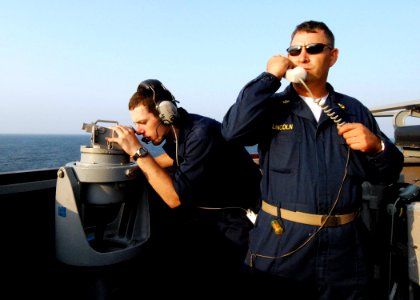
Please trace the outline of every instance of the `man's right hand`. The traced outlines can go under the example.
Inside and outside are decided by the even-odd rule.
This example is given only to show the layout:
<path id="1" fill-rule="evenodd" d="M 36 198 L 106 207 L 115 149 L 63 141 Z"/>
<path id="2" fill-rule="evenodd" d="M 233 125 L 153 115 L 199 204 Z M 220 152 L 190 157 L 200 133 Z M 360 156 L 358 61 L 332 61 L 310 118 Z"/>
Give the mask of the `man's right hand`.
<path id="1" fill-rule="evenodd" d="M 117 133 L 117 137 L 110 137 L 106 138 L 108 142 L 115 142 L 119 144 L 120 146 L 128 155 L 133 156 L 136 152 L 142 145 L 139 141 L 135 134 L 135 133 L 132 127 L 131 127 L 119 125 L 111 128 L 112 129 Z"/>
<path id="2" fill-rule="evenodd" d="M 280 80 L 283 78 L 286 72 L 292 64 L 290 60 L 288 58 L 281 55 L 275 55 L 268 60 L 266 70 L 269 74 L 270 73 L 275 76 Z"/>

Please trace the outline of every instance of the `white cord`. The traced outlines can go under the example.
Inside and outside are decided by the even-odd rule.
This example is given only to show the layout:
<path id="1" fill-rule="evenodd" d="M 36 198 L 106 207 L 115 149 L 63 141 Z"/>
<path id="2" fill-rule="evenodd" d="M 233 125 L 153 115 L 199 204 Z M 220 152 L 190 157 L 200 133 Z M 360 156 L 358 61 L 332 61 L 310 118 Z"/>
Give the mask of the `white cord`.
<path id="1" fill-rule="evenodd" d="M 214 210 L 231 209 L 240 209 L 246 212 L 249 210 L 246 209 L 238 206 L 222 207 L 209 207 L 199 206 L 195 206 L 198 208 L 208 210 Z"/>
<path id="2" fill-rule="evenodd" d="M 303 80 L 299 78 L 300 83 L 303 85 L 308 92 L 310 96 L 316 104 L 318 104 L 324 112 L 330 118 L 339 126 L 341 126 L 345 124 L 347 122 L 343 121 L 335 112 L 334 113 L 330 107 L 324 103 L 325 104 L 321 104 L 320 102 L 322 98 L 316 99 L 313 95 L 311 91 L 304 81 L 305 80 Z"/>
<path id="3" fill-rule="evenodd" d="M 172 129 L 174 134 L 176 147 L 175 150 L 176 148 L 176 163 L 179 168 L 178 153 L 178 139 L 176 131 L 174 126 L 171 124 Z"/>
<path id="4" fill-rule="evenodd" d="M 211 207 L 195 206 L 198 208 L 206 210 L 213 210 L 232 209 L 240 209 L 247 213 L 246 214 L 246 215 L 250 221 L 254 224 L 255 224 L 257 216 L 256 212 L 255 214 L 251 209 L 245 209 L 241 207 L 237 206 L 227 207 Z"/>
<path id="5" fill-rule="evenodd" d="M 391 290 L 391 273 L 392 265 L 392 252 L 390 248 L 389 256 L 389 266 L 388 283 L 389 299 L 392 300 L 394 297 L 395 293 L 396 292 Z M 401 198 L 397 198 L 393 205 L 391 221 L 390 238 L 390 247 L 392 246 L 393 241 L 394 221 L 394 215 L 395 215 L 397 211 L 396 206 L 398 202 L 399 202 Z"/>

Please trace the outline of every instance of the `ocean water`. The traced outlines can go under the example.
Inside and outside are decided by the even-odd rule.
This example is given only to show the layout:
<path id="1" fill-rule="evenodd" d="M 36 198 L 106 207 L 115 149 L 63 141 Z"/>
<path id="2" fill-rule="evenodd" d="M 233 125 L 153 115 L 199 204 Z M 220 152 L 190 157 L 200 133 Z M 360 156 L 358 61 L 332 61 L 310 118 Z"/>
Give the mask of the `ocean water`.
<path id="1" fill-rule="evenodd" d="M 57 135 L 49 134 L 45 135 L 35 134 L 0 134 L 0 173 L 9 172 L 33 170 L 54 168 L 58 168 L 70 162 L 79 161 L 81 156 L 80 151 L 81 146 L 91 146 L 90 134 L 74 135 Z M 154 156 L 158 155 L 164 152 L 161 146 L 154 146 L 148 143 L 147 147 L 150 153 Z M 256 146 L 246 148 L 252 153 L 256 153 Z"/>
<path id="2" fill-rule="evenodd" d="M 68 163 L 80 160 L 80 149 L 82 145 L 87 146 L 91 146 L 90 138 L 90 134 L 78 135 L 58 135 L 20 134 L 0 134 L 0 173 L 5 172 L 31 170 L 54 168 L 58 168 Z M 155 155 L 162 153 L 164 149 L 151 145 L 146 146 L 152 154 Z"/>

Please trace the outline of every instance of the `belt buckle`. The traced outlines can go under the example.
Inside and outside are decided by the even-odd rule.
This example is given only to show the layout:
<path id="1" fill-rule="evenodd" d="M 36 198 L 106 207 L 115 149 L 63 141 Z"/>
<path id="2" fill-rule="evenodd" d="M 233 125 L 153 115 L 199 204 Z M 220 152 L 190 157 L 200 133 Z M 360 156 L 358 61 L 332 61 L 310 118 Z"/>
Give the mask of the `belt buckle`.
<path id="1" fill-rule="evenodd" d="M 321 219 L 321 221 L 324 227 L 336 227 L 340 225 L 338 217 L 333 215 L 327 216 L 329 215 L 323 215 Z"/>

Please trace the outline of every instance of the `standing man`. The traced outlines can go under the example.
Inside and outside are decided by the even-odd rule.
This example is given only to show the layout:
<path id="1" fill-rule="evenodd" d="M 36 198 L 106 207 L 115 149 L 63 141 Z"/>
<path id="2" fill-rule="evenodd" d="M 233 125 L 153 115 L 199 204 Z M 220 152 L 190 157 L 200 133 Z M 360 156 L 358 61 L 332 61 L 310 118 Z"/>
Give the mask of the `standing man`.
<path id="1" fill-rule="evenodd" d="M 118 136 L 107 140 L 119 144 L 123 150 L 133 158 L 158 196 L 150 202 L 163 201 L 170 210 L 166 218 L 153 219 L 151 240 L 156 241 L 156 234 L 162 244 L 153 248 L 156 264 L 153 268 L 153 273 L 166 282 L 194 282 L 217 289 L 220 286 L 214 283 L 223 283 L 227 280 L 234 279 L 243 271 L 243 266 L 248 246 L 248 234 L 253 225 L 246 215 L 247 209 L 257 210 L 260 205 L 260 185 L 261 172 L 246 149 L 239 144 L 226 142 L 221 134 L 221 123 L 213 119 L 201 115 L 188 113 L 185 109 L 177 107 L 175 98 L 171 93 L 159 80 L 149 79 L 140 83 L 137 90 L 129 101 L 128 107 L 135 129 L 125 126 L 113 127 Z M 163 146 L 165 153 L 155 158 L 148 151 L 144 144 L 150 142 L 157 146 L 165 142 Z M 135 134 L 143 135 L 142 144 Z M 163 229 L 158 232 L 152 231 L 157 227 Z"/>
<path id="2" fill-rule="evenodd" d="M 222 121 L 222 134 L 227 140 L 248 145 L 258 144 L 262 174 L 262 208 L 250 236 L 250 245 L 246 261 L 253 278 L 267 290 L 277 290 L 281 299 L 326 299 L 335 300 L 368 298 L 368 271 L 365 248 L 366 229 L 359 215 L 362 204 L 362 183 L 367 180 L 391 183 L 397 180 L 403 164 L 403 155 L 381 131 L 369 110 L 355 98 L 336 92 L 327 81 L 329 69 L 337 62 L 339 51 L 335 47 L 334 35 L 323 22 L 307 21 L 297 26 L 292 34 L 287 56 L 276 55 L 268 60 L 266 71 L 248 83 L 239 94 L 236 102 L 229 110 Z M 297 66 L 303 67 L 307 74 L 305 81 L 297 80 L 280 93 L 276 93 L 287 70 Z"/>

